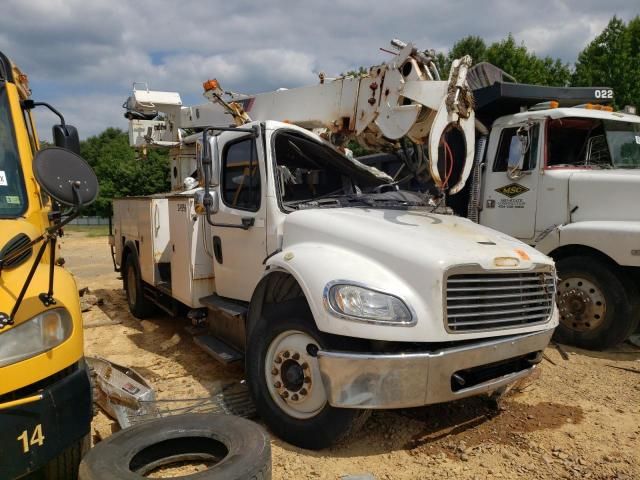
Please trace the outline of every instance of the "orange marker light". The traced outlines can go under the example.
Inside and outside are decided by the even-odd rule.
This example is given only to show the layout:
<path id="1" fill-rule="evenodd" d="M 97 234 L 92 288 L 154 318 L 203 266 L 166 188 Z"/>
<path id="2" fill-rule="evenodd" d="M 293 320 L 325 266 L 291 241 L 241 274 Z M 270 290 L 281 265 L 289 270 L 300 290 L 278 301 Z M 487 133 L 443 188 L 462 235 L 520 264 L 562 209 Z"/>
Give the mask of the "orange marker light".
<path id="1" fill-rule="evenodd" d="M 554 109 L 559 107 L 559 102 L 553 100 L 549 102 L 549 107 L 550 109 Z"/>
<path id="2" fill-rule="evenodd" d="M 205 91 L 215 90 L 219 89 L 219 84 L 217 80 L 215 79 L 209 79 L 203 83 L 203 87 Z"/>
<path id="3" fill-rule="evenodd" d="M 523 260 L 530 260 L 530 257 L 524 250 L 520 249 L 515 249 L 516 254 Z"/>

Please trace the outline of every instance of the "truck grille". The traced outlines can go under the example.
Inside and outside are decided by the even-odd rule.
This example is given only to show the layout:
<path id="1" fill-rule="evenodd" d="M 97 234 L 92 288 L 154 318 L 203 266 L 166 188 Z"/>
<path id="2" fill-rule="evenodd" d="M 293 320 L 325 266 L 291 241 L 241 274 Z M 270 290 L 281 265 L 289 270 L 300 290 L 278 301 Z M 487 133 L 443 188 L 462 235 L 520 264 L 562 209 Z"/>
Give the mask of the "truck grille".
<path id="1" fill-rule="evenodd" d="M 446 279 L 446 324 L 449 331 L 454 333 L 498 329 L 509 327 L 516 327 L 545 322 L 549 319 L 553 311 L 555 291 L 555 273 L 551 271 L 538 271 L 534 272 L 495 272 L 452 274 Z"/>

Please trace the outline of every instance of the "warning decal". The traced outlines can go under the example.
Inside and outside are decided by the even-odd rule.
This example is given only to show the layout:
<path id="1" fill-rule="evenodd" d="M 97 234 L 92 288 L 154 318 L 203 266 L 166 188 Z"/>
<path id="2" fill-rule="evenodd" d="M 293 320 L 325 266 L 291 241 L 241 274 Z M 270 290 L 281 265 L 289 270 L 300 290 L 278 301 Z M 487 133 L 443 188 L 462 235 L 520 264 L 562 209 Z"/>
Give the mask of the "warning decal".
<path id="1" fill-rule="evenodd" d="M 7 181 L 5 171 L 1 170 L 0 171 L 0 186 L 8 186 L 8 182 Z"/>

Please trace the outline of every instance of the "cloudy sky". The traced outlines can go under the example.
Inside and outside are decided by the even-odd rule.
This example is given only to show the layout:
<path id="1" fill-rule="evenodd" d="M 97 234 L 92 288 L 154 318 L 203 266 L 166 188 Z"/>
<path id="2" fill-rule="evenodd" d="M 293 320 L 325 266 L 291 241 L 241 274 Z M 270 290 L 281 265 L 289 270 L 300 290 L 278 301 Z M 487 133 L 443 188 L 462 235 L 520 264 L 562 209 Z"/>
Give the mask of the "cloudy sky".
<path id="1" fill-rule="evenodd" d="M 482 1 L 426 0 L 261 1 L 115 0 L 0 0 L 0 50 L 13 59 L 29 76 L 35 99 L 52 103 L 66 115 L 68 122 L 77 126 L 82 138 L 98 133 L 108 126 L 127 128 L 121 105 L 128 95 L 133 81 L 147 82 L 151 89 L 179 91 L 185 104 L 202 103 L 201 86 L 205 79 L 217 77 L 225 89 L 250 93 L 315 83 L 319 72 L 324 70 L 330 76 L 358 66 L 369 66 L 388 60 L 389 55 L 379 51 L 394 37 L 412 42 L 422 49 L 431 48 L 444 52 L 457 40 L 469 34 L 482 36 L 487 42 L 503 39 L 509 32 L 540 55 L 550 55 L 572 63 L 581 49 L 600 32 L 614 14 L 627 21 L 640 13 L 639 0 L 539 0 L 535 1 L 489 0 Z M 48 130 L 54 118 L 42 113 L 39 118 L 42 139 L 50 137 Z"/>

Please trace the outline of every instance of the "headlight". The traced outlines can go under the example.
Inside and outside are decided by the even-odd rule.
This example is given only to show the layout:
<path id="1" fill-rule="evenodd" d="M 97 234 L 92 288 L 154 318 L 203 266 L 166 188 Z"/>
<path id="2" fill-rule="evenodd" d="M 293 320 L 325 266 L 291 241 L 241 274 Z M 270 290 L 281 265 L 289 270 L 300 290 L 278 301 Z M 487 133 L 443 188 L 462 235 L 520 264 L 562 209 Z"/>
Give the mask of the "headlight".
<path id="1" fill-rule="evenodd" d="M 62 308 L 55 308 L 44 312 L 3 333 L 0 333 L 0 367 L 8 365 L 34 356 L 49 350 L 59 345 L 69 338 L 72 332 L 72 320 L 67 310 Z"/>
<path id="2" fill-rule="evenodd" d="M 413 325 L 415 320 L 407 305 L 399 298 L 395 296 L 352 284 L 329 284 L 325 290 L 325 302 L 330 311 L 350 319 L 374 323 L 380 323 L 394 325 Z"/>

